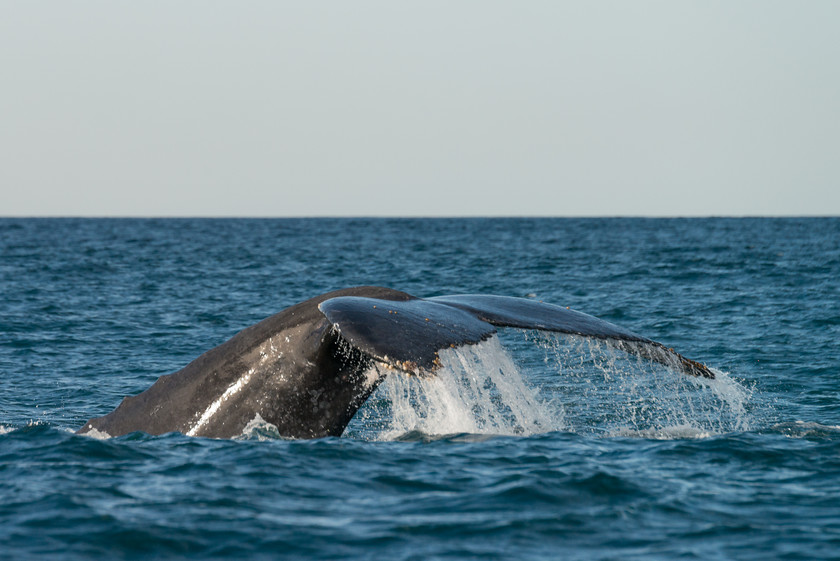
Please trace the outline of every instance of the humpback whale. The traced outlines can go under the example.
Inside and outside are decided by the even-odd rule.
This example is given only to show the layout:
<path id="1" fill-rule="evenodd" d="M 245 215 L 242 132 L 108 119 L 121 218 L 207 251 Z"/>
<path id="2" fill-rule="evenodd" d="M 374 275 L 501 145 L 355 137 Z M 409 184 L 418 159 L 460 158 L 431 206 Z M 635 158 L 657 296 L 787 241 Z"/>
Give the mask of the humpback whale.
<path id="1" fill-rule="evenodd" d="M 139 431 L 154 435 L 177 432 L 192 436 L 228 438 L 240 435 L 248 423 L 259 417 L 276 426 L 281 436 L 291 438 L 339 437 L 357 411 L 390 371 L 431 376 L 440 365 L 438 354 L 442 349 L 478 343 L 491 337 L 499 326 L 541 330 L 601 339 L 613 347 L 666 365 L 687 375 L 715 378 L 705 365 L 684 357 L 661 344 L 613 324 L 568 308 L 524 298 L 487 295 L 461 295 L 420 298 L 389 288 L 365 286 L 334 291 L 299 303 L 239 332 L 229 340 L 199 356 L 178 372 L 162 376 L 143 393 L 126 398 L 110 414 L 89 420 L 77 433 L 83 434 L 95 430 L 113 437 Z"/>

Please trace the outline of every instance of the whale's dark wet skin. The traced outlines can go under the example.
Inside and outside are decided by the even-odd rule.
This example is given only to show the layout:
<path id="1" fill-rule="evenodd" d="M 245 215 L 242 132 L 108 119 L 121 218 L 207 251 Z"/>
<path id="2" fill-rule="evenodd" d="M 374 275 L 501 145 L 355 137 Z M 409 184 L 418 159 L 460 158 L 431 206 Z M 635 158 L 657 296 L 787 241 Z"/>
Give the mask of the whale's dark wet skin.
<path id="1" fill-rule="evenodd" d="M 174 374 L 161 376 L 147 391 L 125 399 L 112 413 L 88 421 L 78 432 L 85 433 L 94 430 L 114 436 L 140 431 L 151 434 L 179 432 L 189 435 L 221 438 L 238 437 L 252 420 L 260 418 L 276 426 L 281 436 L 292 438 L 312 438 L 341 435 L 353 416 L 390 370 L 413 373 L 432 372 L 439 366 L 438 352 L 443 349 L 478 343 L 494 335 L 497 326 L 535 329 L 599 338 L 622 350 L 657 361 L 694 376 L 715 377 L 708 368 L 654 342 L 608 322 L 562 307 L 527 299 L 485 295 L 460 295 L 421 299 L 399 291 L 378 287 L 355 287 L 325 294 L 290 307 L 240 332 L 230 340 L 210 350 Z"/>

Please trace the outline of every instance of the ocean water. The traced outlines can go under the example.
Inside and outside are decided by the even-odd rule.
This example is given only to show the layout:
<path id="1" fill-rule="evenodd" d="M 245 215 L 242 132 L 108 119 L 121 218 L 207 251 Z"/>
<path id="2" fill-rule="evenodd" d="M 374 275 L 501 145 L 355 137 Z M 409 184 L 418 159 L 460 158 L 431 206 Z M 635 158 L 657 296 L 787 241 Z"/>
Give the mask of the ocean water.
<path id="1" fill-rule="evenodd" d="M 840 219 L 0 219 L 0 559 L 832 559 L 840 555 Z M 278 439 L 269 425 L 256 423 L 235 440 L 138 434 L 104 440 L 73 434 L 87 419 L 110 412 L 124 396 L 138 393 L 242 329 L 298 301 L 333 289 L 364 284 L 389 286 L 420 296 L 479 292 L 533 298 L 564 305 L 622 325 L 714 368 L 716 381 L 692 379 L 588 340 L 507 329 L 480 346 L 444 352 L 438 377 L 388 377 L 341 437 L 299 441 Z"/>

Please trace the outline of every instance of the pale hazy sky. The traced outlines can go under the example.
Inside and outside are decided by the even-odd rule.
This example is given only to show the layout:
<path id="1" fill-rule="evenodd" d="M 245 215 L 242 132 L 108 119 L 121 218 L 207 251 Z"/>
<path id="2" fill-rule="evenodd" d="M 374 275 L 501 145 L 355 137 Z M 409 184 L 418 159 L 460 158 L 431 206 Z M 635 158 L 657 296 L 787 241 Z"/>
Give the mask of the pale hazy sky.
<path id="1" fill-rule="evenodd" d="M 206 1 L 0 1 L 0 215 L 235 216 L 396 215 L 840 215 L 840 1 L 826 1 L 465 1 L 220 2 Z"/>

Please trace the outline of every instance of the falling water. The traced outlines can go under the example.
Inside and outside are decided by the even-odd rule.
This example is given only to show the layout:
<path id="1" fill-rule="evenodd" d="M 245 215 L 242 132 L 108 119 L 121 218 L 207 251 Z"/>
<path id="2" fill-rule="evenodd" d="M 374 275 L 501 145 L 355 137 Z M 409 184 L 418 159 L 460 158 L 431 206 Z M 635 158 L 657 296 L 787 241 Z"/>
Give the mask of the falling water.
<path id="1" fill-rule="evenodd" d="M 497 338 L 493 338 L 480 345 L 448 349 L 440 353 L 442 367 L 432 374 L 419 376 L 389 375 L 371 399 L 371 404 L 359 414 L 369 433 L 365 436 L 386 440 L 401 437 L 408 433 L 421 433 L 426 435 L 471 434 L 528 435 L 562 429 L 563 416 L 545 401 L 537 390 L 528 384 Z"/>
<path id="2" fill-rule="evenodd" d="M 505 345 L 514 348 L 519 365 L 513 361 L 497 336 L 479 345 L 441 351 L 442 368 L 429 376 L 389 375 L 348 429 L 348 434 L 367 439 L 390 440 L 412 434 L 432 435 L 469 434 L 526 435 L 558 430 L 607 436 L 634 436 L 650 438 L 672 438 L 701 437 L 751 428 L 750 417 L 746 409 L 751 393 L 723 372 L 715 370 L 716 380 L 685 375 L 647 359 L 627 354 L 597 340 L 535 332 L 524 332 L 524 339 L 505 336 Z M 534 352 L 535 343 L 542 352 Z"/>
<path id="3" fill-rule="evenodd" d="M 731 378 L 727 373 L 714 369 L 715 380 L 680 373 L 676 362 L 670 367 L 622 352 L 599 340 L 572 336 L 527 332 L 525 338 L 544 350 L 544 363 L 539 381 L 561 405 L 565 413 L 566 429 L 574 432 L 666 438 L 697 437 L 750 429 L 751 420 L 746 408 L 752 393 Z"/>

